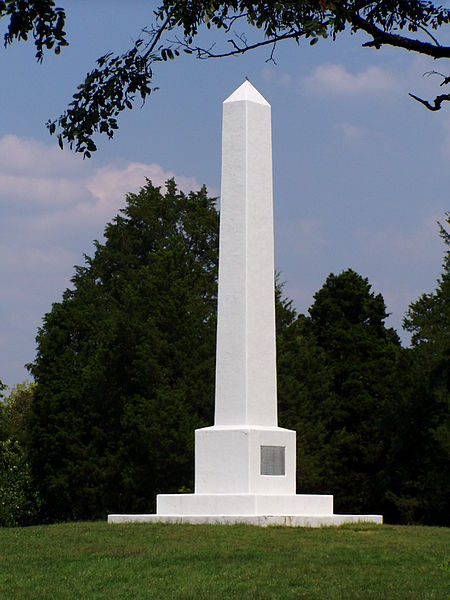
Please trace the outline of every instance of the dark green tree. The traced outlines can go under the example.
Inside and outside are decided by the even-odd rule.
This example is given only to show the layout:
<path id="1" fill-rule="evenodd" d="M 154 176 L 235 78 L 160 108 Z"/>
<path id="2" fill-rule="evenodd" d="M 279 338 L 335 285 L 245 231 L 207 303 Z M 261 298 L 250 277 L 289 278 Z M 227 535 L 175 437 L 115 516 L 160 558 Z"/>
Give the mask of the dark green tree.
<path id="1" fill-rule="evenodd" d="M 214 375 L 218 215 L 205 190 L 185 196 L 170 181 L 165 195 L 150 183 L 137 194 L 128 195 L 126 208 L 105 230 L 105 244 L 96 243 L 96 254 L 76 270 L 72 287 L 46 316 L 38 337 L 38 353 L 31 370 L 36 380 L 28 436 L 34 476 L 43 498 L 42 517 L 49 519 L 93 518 L 111 511 L 149 511 L 156 492 L 192 488 L 193 472 L 193 429 L 212 423 Z M 391 520 L 443 523 L 448 492 L 445 471 L 448 466 L 448 252 L 438 290 L 412 306 L 409 315 L 415 347 L 409 352 L 401 348 L 396 332 L 385 327 L 386 310 L 382 296 L 374 294 L 368 281 L 351 270 L 329 277 L 315 298 L 309 317 L 295 314 L 290 302 L 282 298 L 281 285 L 276 288 L 278 384 L 280 424 L 298 430 L 298 485 L 300 492 L 335 493 L 337 511 L 381 511 Z M 22 460 L 14 447 L 8 447 L 8 456 Z"/>
<path id="2" fill-rule="evenodd" d="M 450 233 L 440 224 L 440 234 L 447 248 L 443 265 L 443 272 L 438 282 L 436 290 L 430 294 L 424 294 L 415 302 L 411 303 L 404 321 L 404 328 L 412 334 L 411 344 L 415 348 L 421 348 L 432 363 L 436 372 L 435 377 L 437 381 L 447 383 L 450 366 Z M 450 213 L 447 213 L 447 222 L 450 226 Z"/>
<path id="3" fill-rule="evenodd" d="M 306 0 L 275 2 L 240 0 L 197 2 L 174 0 L 164 0 L 151 13 L 154 23 L 144 28 L 132 47 L 122 55 L 106 54 L 98 59 L 96 68 L 89 72 L 84 81 L 78 88 L 68 109 L 57 120 L 47 122 L 51 134 L 58 130 L 58 140 L 61 146 L 65 142 L 88 158 L 96 148 L 93 138 L 95 133 L 103 133 L 112 138 L 117 127 L 117 117 L 123 110 L 131 108 L 136 98 L 143 101 L 155 90 L 153 69 L 161 62 L 173 59 L 184 53 L 203 59 L 240 55 L 266 45 L 270 50 L 269 59 L 272 59 L 277 44 L 291 39 L 298 44 L 305 40 L 314 45 L 321 38 L 335 38 L 344 31 L 362 32 L 368 36 L 364 46 L 378 49 L 386 45 L 426 55 L 438 59 L 450 59 L 450 46 L 441 44 L 436 37 L 438 31 L 450 22 L 450 10 L 427 0 Z M 0 0 L 0 17 L 10 18 L 4 38 L 5 45 L 32 35 L 36 46 L 36 58 L 41 61 L 45 50 L 52 49 L 57 53 L 68 43 L 64 29 L 66 16 L 62 8 L 56 8 L 53 0 Z M 217 43 L 207 49 L 197 44 L 197 36 L 205 29 L 214 29 Z M 444 101 L 450 100 L 450 94 L 439 94 L 432 103 L 413 96 L 431 110 L 439 110 Z M 450 77 L 442 76 L 442 85 L 450 84 Z"/>
<path id="4" fill-rule="evenodd" d="M 450 487 L 450 233 L 440 225 L 442 239 L 447 247 L 443 265 L 443 271 L 435 291 L 429 294 L 424 294 L 415 302 L 411 304 L 404 320 L 404 326 L 412 335 L 409 361 L 412 384 L 412 393 L 403 413 L 399 411 L 397 421 L 400 438 L 392 458 L 394 463 L 403 467 L 397 471 L 397 485 L 392 487 L 392 498 L 400 513 L 406 514 L 411 521 L 427 522 L 431 524 L 449 525 Z M 447 223 L 450 224 L 450 214 L 447 214 Z"/>
<path id="5" fill-rule="evenodd" d="M 150 183 L 137 194 L 127 195 L 127 207 L 105 229 L 105 244 L 96 243 L 95 256 L 86 258 L 85 266 L 77 267 L 72 286 L 45 317 L 37 339 L 37 356 L 30 368 L 36 382 L 30 420 L 30 448 L 34 477 L 42 498 L 41 518 L 49 520 L 103 517 L 109 511 L 153 511 L 155 493 L 193 489 L 193 432 L 195 428 L 212 424 L 213 418 L 218 240 L 218 214 L 205 189 L 187 196 L 178 191 L 174 182 L 169 181 L 165 195 Z M 287 328 L 294 313 L 277 288 L 278 329 L 281 333 Z"/>
<path id="6" fill-rule="evenodd" d="M 35 491 L 32 482 L 31 470 L 26 450 L 18 441 L 12 438 L 0 440 L 0 526 L 7 526 L 7 527 L 28 525 L 35 522 L 39 505 L 38 496 Z"/>
<path id="7" fill-rule="evenodd" d="M 33 473 L 43 499 L 42 516 L 48 519 L 76 519 L 102 517 L 109 511 L 152 511 L 156 491 L 176 492 L 179 486 L 191 487 L 193 476 L 193 429 L 212 422 L 214 383 L 216 289 L 218 240 L 218 214 L 205 189 L 186 195 L 178 190 L 174 181 L 168 181 L 165 195 L 149 182 L 139 193 L 128 195 L 125 209 L 105 228 L 105 243 L 97 243 L 94 257 L 87 257 L 85 266 L 77 267 L 72 286 L 46 316 L 37 338 L 37 356 L 31 368 L 36 384 L 30 429 Z"/>
<path id="8" fill-rule="evenodd" d="M 7 387 L 0 379 L 0 440 L 7 437 L 7 426 L 5 416 L 6 411 L 5 410 L 5 406 L 4 393 Z"/>
<path id="9" fill-rule="evenodd" d="M 373 294 L 369 281 L 350 269 L 338 275 L 330 274 L 324 285 L 314 296 L 315 300 L 309 311 L 311 317 L 299 326 L 303 334 L 303 355 L 313 358 L 321 376 L 316 385 L 320 384 L 316 398 L 311 392 L 306 415 L 320 433 L 318 453 L 321 467 L 315 491 L 334 493 L 336 510 L 347 512 L 379 512 L 384 506 L 386 457 L 390 442 L 386 433 L 386 425 L 399 400 L 398 367 L 402 349 L 396 332 L 386 327 L 384 321 L 388 315 L 382 296 Z"/>
<path id="10" fill-rule="evenodd" d="M 280 426 L 295 430 L 297 434 L 297 492 L 302 493 L 320 493 L 327 488 L 327 477 L 330 469 L 328 452 L 326 451 L 327 433 L 322 416 L 322 408 L 327 402 L 331 387 L 331 375 L 326 364 L 326 356 L 308 327 L 308 319 L 302 315 L 297 315 L 290 301 L 282 298 L 282 287 L 278 286 L 276 290 L 277 357 L 278 409 Z"/>
<path id="11" fill-rule="evenodd" d="M 315 298 L 309 317 L 297 316 L 289 303 L 278 302 L 277 342 L 279 409 L 280 425 L 297 430 L 297 484 L 299 492 L 334 493 L 336 510 L 344 512 L 382 512 L 388 522 L 419 523 L 448 526 L 448 508 L 450 501 L 450 412 L 449 408 L 450 368 L 450 259 L 447 251 L 442 275 L 435 292 L 424 295 L 410 307 L 404 324 L 412 334 L 412 349 L 401 348 L 396 332 L 385 327 L 386 310 L 382 296 L 373 294 L 369 282 L 350 270 L 329 277 Z M 450 233 L 441 226 L 441 234 L 446 244 L 450 244 Z"/>
<path id="12" fill-rule="evenodd" d="M 31 471 L 28 453 L 28 419 L 33 396 L 34 384 L 26 382 L 16 385 L 0 402 L 0 526 L 8 526 L 27 525 L 34 522 L 37 516 L 39 504 L 39 498 L 32 484 Z"/>

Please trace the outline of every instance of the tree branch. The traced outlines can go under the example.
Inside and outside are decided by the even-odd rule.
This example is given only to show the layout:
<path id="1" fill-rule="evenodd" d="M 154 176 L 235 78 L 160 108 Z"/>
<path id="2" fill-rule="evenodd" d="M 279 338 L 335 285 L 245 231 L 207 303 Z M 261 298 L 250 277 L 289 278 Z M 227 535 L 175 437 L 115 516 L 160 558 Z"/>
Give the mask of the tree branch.
<path id="1" fill-rule="evenodd" d="M 166 18 L 164 22 L 154 33 L 152 41 L 150 42 L 146 51 L 142 58 L 146 61 L 150 56 L 168 25 L 169 25 L 174 9 L 171 10 L 173 11 L 169 11 Z"/>
<path id="2" fill-rule="evenodd" d="M 446 76 L 443 74 L 439 72 L 432 70 L 434 71 L 429 71 L 424 73 L 423 76 L 425 76 L 429 77 L 433 75 L 437 75 L 441 77 L 442 77 L 443 80 L 440 85 L 441 87 L 445 85 L 450 84 L 450 76 Z"/>
<path id="3" fill-rule="evenodd" d="M 422 104 L 429 110 L 434 112 L 440 110 L 442 103 L 446 101 L 450 101 L 450 94 L 446 94 L 437 96 L 434 100 L 434 104 L 432 104 L 428 101 L 421 98 L 413 94 L 409 93 L 409 96 Z"/>
<path id="4" fill-rule="evenodd" d="M 209 49 L 198 47 L 193 47 L 186 42 L 177 38 L 176 43 L 182 48 L 183 48 L 191 53 L 195 53 L 199 59 L 221 58 L 244 54 L 245 53 L 252 50 L 269 45 L 274 45 L 279 41 L 289 39 L 294 39 L 298 42 L 298 38 L 305 34 L 301 32 L 292 32 L 278 36 L 274 36 L 269 39 L 248 45 L 240 38 L 239 38 L 244 45 L 240 46 L 232 39 L 227 40 L 233 47 L 233 49 L 227 52 L 217 53 L 212 52 L 211 49 L 214 45 Z"/>
<path id="5" fill-rule="evenodd" d="M 405 49 L 406 50 L 430 56 L 437 59 L 442 58 L 450 58 L 450 46 L 441 46 L 422 41 L 417 39 L 413 39 L 384 31 L 372 23 L 367 21 L 358 14 L 349 14 L 349 20 L 354 27 L 362 30 L 372 36 L 373 40 L 364 44 L 363 47 L 374 47 L 378 49 L 383 45 L 388 45 Z"/>
<path id="6" fill-rule="evenodd" d="M 434 42 L 436 46 L 440 46 L 440 45 L 436 37 L 431 34 L 426 27 L 419 25 L 417 25 L 418 28 L 431 38 Z"/>

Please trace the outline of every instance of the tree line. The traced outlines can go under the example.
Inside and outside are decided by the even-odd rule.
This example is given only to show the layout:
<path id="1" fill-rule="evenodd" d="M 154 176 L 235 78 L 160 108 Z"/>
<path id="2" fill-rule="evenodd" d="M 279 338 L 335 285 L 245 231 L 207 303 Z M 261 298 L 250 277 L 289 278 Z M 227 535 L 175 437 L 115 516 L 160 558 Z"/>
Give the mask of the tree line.
<path id="1" fill-rule="evenodd" d="M 8 526 L 69 520 L 104 518 L 108 512 L 153 512 L 156 494 L 193 490 L 194 429 L 213 424 L 219 214 L 206 189 L 184 195 L 170 179 L 164 192 L 149 181 L 137 194 L 127 194 L 126 206 L 105 229 L 105 242 L 96 242 L 93 257 L 85 256 L 85 265 L 76 267 L 70 288 L 45 316 L 38 333 L 36 359 L 28 366 L 35 382 L 19 385 L 9 391 L 0 386 L 0 524 Z M 297 493 L 334 493 L 336 512 L 384 514 L 386 522 L 449 525 L 450 387 L 450 234 L 444 226 L 440 226 L 445 248 L 443 270 L 435 290 L 410 305 L 403 324 L 412 335 L 411 348 L 403 348 L 396 332 L 385 324 L 387 313 L 382 295 L 374 293 L 368 280 L 350 269 L 328 276 L 306 315 L 297 314 L 290 300 L 284 297 L 282 285 L 276 285 L 276 306 L 279 425 L 297 430 Z"/>

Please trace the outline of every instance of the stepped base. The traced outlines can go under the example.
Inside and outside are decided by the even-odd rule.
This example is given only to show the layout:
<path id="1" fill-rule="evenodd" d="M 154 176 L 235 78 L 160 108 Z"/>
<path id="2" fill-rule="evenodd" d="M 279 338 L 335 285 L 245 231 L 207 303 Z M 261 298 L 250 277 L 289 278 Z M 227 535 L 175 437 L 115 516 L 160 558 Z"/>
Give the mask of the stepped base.
<path id="1" fill-rule="evenodd" d="M 223 515 L 251 515 L 255 516 L 262 515 L 333 515 L 333 495 L 287 494 L 197 494 L 162 494 L 157 496 L 157 515 Z"/>
<path id="2" fill-rule="evenodd" d="M 381 515 L 321 515 L 317 516 L 303 515 L 202 515 L 167 515 L 149 514 L 115 515 L 111 514 L 108 517 L 108 523 L 167 523 L 180 524 L 184 523 L 193 524 L 245 524 L 265 527 L 272 526 L 309 527 L 336 526 L 353 523 L 367 523 L 382 524 L 383 520 Z"/>
<path id="3" fill-rule="evenodd" d="M 333 495 L 275 495 L 241 494 L 169 494 L 157 496 L 157 514 L 138 514 L 124 515 L 112 514 L 108 516 L 108 522 L 113 523 L 144 522 L 224 524 L 242 523 L 262 526 L 277 525 L 307 527 L 316 527 L 361 522 L 382 524 L 382 515 L 333 515 Z"/>

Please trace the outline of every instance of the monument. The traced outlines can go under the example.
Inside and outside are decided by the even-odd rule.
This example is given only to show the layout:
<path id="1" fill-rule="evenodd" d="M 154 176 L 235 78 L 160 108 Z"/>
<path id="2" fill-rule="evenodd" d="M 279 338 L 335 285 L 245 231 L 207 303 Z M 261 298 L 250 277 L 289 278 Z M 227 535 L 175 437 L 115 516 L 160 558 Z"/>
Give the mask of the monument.
<path id="1" fill-rule="evenodd" d="M 279 524 L 305 526 L 317 526 L 362 521 L 382 523 L 381 515 L 333 515 L 333 495 L 296 494 L 296 432 L 278 427 L 277 416 L 273 219 L 271 129 L 271 107 L 247 79 L 223 104 L 222 169 L 220 220 L 219 271 L 215 406 L 215 425 L 195 431 L 195 494 L 162 494 L 157 496 L 157 513 L 152 515 L 109 515 L 108 522 L 159 522 Z"/>

